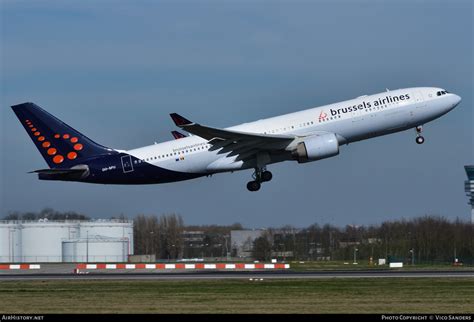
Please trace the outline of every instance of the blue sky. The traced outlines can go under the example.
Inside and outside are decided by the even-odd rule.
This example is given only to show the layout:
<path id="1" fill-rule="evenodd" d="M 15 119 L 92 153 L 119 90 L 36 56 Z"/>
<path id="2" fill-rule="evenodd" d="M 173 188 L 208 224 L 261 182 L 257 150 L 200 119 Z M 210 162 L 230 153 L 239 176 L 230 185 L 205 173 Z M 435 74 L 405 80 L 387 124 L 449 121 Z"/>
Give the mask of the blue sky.
<path id="1" fill-rule="evenodd" d="M 297 226 L 328 222 L 335 224 L 373 224 L 389 219 L 407 218 L 431 214 L 469 219 L 469 210 L 463 188 L 464 164 L 473 163 L 473 64 L 472 35 L 473 5 L 470 1 L 296 1 L 8 1 L 1 2 L 1 108 L 0 209 L 3 215 L 13 210 L 39 210 L 44 207 L 79 211 L 95 217 L 177 212 L 190 224 L 228 224 L 239 222 L 249 227 L 263 227 L 289 224 Z M 169 132 L 175 128 L 168 115 L 173 111 L 204 124 L 223 127 L 348 99 L 385 90 L 413 86 L 440 86 L 463 97 L 461 105 L 446 116 L 425 126 L 425 145 L 416 146 L 414 130 L 344 146 L 338 157 L 302 165 L 291 162 L 270 166 L 275 178 L 258 193 L 250 193 L 245 189 L 251 170 L 172 184 L 145 186 L 113 186 L 39 181 L 28 172 L 46 165 L 8 106 L 26 101 L 33 101 L 94 140 L 113 148 L 127 149 L 172 139 Z"/>

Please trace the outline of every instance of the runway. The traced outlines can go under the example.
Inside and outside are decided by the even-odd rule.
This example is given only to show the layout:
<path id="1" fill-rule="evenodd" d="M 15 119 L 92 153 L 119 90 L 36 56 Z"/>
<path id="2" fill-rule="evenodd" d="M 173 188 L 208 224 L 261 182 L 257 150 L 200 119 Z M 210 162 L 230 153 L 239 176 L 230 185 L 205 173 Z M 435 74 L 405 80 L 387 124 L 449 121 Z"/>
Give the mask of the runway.
<path id="1" fill-rule="evenodd" d="M 474 270 L 453 271 L 451 270 L 441 271 L 431 270 L 407 271 L 369 270 L 365 271 L 357 270 L 353 270 L 345 271 L 321 271 L 309 272 L 287 271 L 273 271 L 217 272 L 211 272 L 207 271 L 187 273 L 186 272 L 178 273 L 129 273 L 122 272 L 112 273 L 99 273 L 101 272 L 73 274 L 0 274 L 0 281 L 37 280 L 207 280 L 240 279 L 264 280 L 273 279 L 320 279 L 343 278 L 474 278 Z"/>

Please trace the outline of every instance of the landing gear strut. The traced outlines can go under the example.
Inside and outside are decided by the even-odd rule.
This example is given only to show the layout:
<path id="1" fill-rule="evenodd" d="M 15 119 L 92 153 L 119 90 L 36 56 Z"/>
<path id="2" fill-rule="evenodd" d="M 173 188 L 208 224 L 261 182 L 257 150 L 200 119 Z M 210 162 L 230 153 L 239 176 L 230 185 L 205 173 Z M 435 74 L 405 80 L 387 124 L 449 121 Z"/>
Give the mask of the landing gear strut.
<path id="1" fill-rule="evenodd" d="M 255 168 L 255 172 L 252 176 L 254 180 L 247 183 L 247 189 L 250 191 L 258 191 L 261 187 L 261 183 L 270 181 L 272 178 L 272 173 L 264 168 Z"/>
<path id="2" fill-rule="evenodd" d="M 421 134 L 423 130 L 423 127 L 420 125 L 415 128 L 417 136 L 416 139 L 416 143 L 419 144 L 423 144 L 425 140 L 423 136 Z"/>

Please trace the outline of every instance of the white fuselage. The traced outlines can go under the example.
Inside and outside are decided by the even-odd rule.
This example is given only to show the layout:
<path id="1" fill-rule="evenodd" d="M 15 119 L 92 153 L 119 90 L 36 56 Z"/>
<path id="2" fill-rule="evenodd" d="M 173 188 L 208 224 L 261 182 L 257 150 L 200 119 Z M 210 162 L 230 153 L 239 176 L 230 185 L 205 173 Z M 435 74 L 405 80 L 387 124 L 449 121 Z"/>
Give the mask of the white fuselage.
<path id="1" fill-rule="evenodd" d="M 460 101 L 459 96 L 449 93 L 438 96 L 436 92 L 443 91 L 439 88 L 427 87 L 418 87 L 388 91 L 372 95 L 366 95 L 353 99 L 323 106 L 230 127 L 228 130 L 258 134 L 279 135 L 292 135 L 296 137 L 294 142 L 290 143 L 280 154 L 272 155 L 270 163 L 291 160 L 291 151 L 300 139 L 324 132 L 335 133 L 340 145 L 413 128 L 431 121 L 452 110 Z M 255 164 L 238 160 L 234 154 L 229 157 L 229 153 L 219 153 L 219 150 L 208 150 L 211 146 L 206 139 L 196 136 L 190 136 L 185 138 L 165 142 L 131 150 L 125 152 L 136 158 L 135 163 L 145 162 L 164 169 L 181 172 L 199 174 L 208 174 L 252 168 Z"/>

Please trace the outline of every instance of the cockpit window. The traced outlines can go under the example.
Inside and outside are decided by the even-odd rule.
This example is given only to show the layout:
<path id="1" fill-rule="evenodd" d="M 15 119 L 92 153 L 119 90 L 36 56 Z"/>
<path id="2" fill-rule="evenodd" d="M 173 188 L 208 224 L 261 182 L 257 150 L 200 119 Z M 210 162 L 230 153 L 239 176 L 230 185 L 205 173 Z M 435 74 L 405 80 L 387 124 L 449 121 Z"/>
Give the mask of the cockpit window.
<path id="1" fill-rule="evenodd" d="M 439 91 L 437 92 L 437 96 L 445 95 L 446 94 L 450 92 L 446 91 L 442 90 L 444 91 Z"/>

